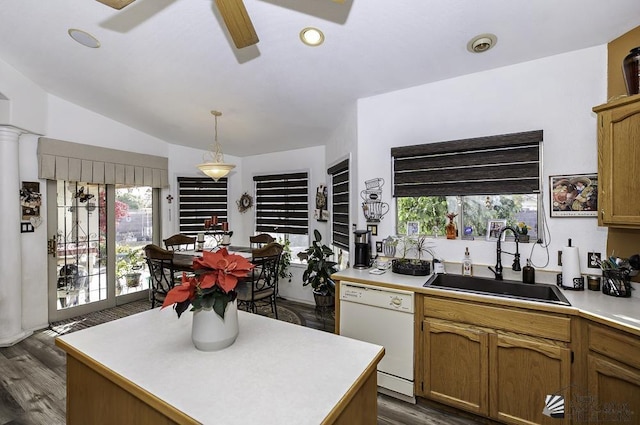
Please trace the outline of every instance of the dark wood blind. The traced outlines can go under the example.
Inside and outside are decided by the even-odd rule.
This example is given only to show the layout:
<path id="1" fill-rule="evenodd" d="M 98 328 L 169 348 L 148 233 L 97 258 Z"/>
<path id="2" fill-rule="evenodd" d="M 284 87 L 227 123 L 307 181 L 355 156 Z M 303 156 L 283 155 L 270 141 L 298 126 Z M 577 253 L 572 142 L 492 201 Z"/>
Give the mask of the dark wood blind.
<path id="1" fill-rule="evenodd" d="M 327 169 L 327 172 L 332 178 L 332 244 L 345 250 L 349 250 L 349 160 L 347 159 Z"/>
<path id="2" fill-rule="evenodd" d="M 178 177 L 179 205 L 179 227 L 180 233 L 195 236 L 198 232 L 202 232 L 204 228 L 204 220 L 214 215 L 218 216 L 219 221 L 228 221 L 227 184 L 227 178 L 222 178 L 217 182 L 209 177 Z"/>
<path id="3" fill-rule="evenodd" d="M 519 194 L 533 193 L 540 191 L 540 145 L 543 139 L 543 130 L 535 131 L 401 147 L 391 148 L 391 154 L 393 159 L 394 197 L 465 195 Z"/>
<path id="4" fill-rule="evenodd" d="M 294 173 L 259 176 L 254 177 L 256 189 L 256 231 L 267 233 L 302 234 L 308 234 L 308 173 Z"/>

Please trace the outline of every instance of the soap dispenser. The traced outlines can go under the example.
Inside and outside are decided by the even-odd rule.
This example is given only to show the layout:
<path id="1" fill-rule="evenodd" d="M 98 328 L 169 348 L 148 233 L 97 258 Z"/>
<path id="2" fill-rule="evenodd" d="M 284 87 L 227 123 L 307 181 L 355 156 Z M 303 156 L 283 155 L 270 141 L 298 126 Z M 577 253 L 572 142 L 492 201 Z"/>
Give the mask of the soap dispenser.
<path id="1" fill-rule="evenodd" d="M 462 261 L 462 275 L 465 276 L 472 276 L 473 274 L 473 266 L 468 247 L 466 247 L 464 257 Z"/>
<path id="2" fill-rule="evenodd" d="M 522 279 L 523 283 L 534 284 L 535 282 L 535 269 L 532 267 L 530 259 L 527 259 L 526 266 L 522 268 Z"/>

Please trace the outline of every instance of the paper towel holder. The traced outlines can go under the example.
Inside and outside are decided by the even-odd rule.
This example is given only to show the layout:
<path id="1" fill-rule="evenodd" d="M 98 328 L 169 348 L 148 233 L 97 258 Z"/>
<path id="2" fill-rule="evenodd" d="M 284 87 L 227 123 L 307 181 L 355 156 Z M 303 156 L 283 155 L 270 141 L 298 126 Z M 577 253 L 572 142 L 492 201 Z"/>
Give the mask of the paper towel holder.
<path id="1" fill-rule="evenodd" d="M 574 277 L 572 281 L 573 286 L 563 285 L 563 274 L 561 273 L 556 275 L 556 283 L 560 288 L 568 290 L 573 290 L 580 291 L 584 290 L 585 285 L 585 281 L 584 276 Z M 572 247 L 572 240 L 570 237 L 568 240 L 568 247 Z"/>

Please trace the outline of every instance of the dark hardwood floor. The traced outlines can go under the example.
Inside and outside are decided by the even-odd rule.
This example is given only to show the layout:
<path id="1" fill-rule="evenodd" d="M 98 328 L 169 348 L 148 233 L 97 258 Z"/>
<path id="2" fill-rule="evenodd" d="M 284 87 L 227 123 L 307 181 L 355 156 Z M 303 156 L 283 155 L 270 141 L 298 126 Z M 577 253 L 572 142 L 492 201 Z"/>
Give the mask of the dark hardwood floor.
<path id="1" fill-rule="evenodd" d="M 66 388 L 66 362 L 64 353 L 54 345 L 55 332 L 48 330 L 41 330 L 14 346 L 0 349 L 0 425 L 54 425 L 65 424 Z M 444 424 L 471 425 L 488 422 L 421 401 L 415 405 L 396 400 L 385 395 L 378 394 L 378 425 L 440 425 Z M 330 332 L 334 332 L 334 319 L 331 311 L 317 312 L 314 306 L 279 299 L 280 305 L 293 309 L 304 318 L 308 327 Z"/>

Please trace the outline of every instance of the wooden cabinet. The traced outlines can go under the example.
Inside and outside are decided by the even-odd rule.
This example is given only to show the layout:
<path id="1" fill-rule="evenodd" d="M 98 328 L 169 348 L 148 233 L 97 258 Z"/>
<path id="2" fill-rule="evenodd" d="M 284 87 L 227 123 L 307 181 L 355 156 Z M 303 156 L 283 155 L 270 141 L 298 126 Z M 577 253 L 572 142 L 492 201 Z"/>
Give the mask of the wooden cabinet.
<path id="1" fill-rule="evenodd" d="M 420 384 L 417 389 L 417 395 L 509 424 L 570 424 L 569 414 L 563 419 L 543 415 L 547 395 L 561 394 L 568 403 L 571 397 L 571 351 L 569 347 L 571 318 L 561 315 L 529 311 L 524 309 L 495 307 L 478 303 L 464 302 L 433 297 L 423 297 L 421 303 L 422 318 L 420 356 L 418 367 Z"/>
<path id="2" fill-rule="evenodd" d="M 598 217 L 599 225 L 622 227 L 640 228 L 640 95 L 635 95 L 592 108 L 598 115 L 597 121 L 598 131 Z"/>
<path id="3" fill-rule="evenodd" d="M 587 396 L 578 398 L 573 406 L 574 416 L 583 423 L 640 425 L 640 338 L 618 330 L 589 323 L 588 328 L 589 351 L 587 357 L 587 386 L 588 392 Z"/>
<path id="4" fill-rule="evenodd" d="M 569 416 L 565 415 L 564 420 L 544 415 L 543 410 L 548 395 L 559 395 L 565 398 L 565 409 L 570 401 L 571 381 L 570 377 L 571 359 L 571 351 L 565 343 L 522 335 L 498 333 L 490 335 L 490 368 L 489 373 L 490 417 L 506 423 L 519 424 L 570 424 Z"/>
<path id="5" fill-rule="evenodd" d="M 427 318 L 424 322 L 423 334 L 424 368 L 428 373 L 423 374 L 424 390 L 423 395 L 433 400 L 463 409 L 484 416 L 488 415 L 488 384 L 489 380 L 488 355 L 488 339 L 489 333 L 485 330 L 467 325 Z"/>

